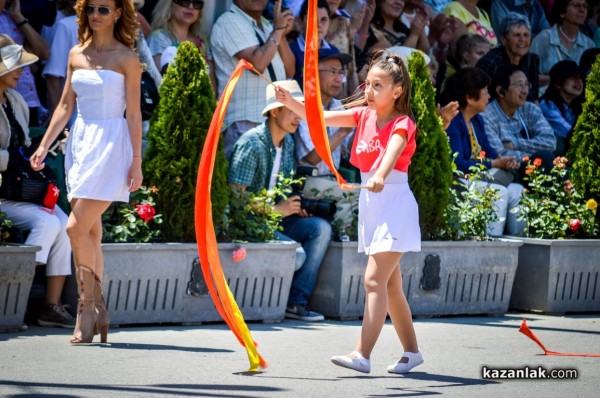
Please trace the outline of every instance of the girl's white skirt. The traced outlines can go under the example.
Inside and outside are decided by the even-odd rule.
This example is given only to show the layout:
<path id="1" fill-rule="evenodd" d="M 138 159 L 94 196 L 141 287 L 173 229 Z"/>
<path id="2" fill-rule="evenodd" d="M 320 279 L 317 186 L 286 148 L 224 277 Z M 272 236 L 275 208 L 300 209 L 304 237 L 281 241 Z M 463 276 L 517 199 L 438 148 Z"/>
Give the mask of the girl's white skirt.
<path id="1" fill-rule="evenodd" d="M 370 255 L 382 252 L 404 252 L 421 250 L 421 239 L 418 206 L 408 183 L 408 174 L 393 170 L 385 180 L 384 190 L 378 193 L 374 193 L 365 189 L 361 189 L 359 202 L 358 251 Z M 361 173 L 363 185 L 373 176 L 375 172 Z"/>

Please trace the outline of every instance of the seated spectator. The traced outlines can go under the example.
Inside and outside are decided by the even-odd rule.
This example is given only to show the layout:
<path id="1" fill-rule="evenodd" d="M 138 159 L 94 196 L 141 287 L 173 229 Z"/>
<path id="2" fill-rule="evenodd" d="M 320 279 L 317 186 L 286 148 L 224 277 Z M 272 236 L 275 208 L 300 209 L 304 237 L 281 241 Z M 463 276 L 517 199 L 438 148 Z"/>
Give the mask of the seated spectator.
<path id="1" fill-rule="evenodd" d="M 417 17 L 412 20 L 410 27 L 404 24 L 401 19 L 405 4 L 396 0 L 376 0 L 376 6 L 369 30 L 369 36 L 366 40 L 364 47 L 357 45 L 361 51 L 359 58 L 357 61 L 359 70 L 365 65 L 369 58 L 370 51 L 388 48 L 394 46 L 404 46 L 418 49 L 424 52 L 428 52 L 430 47 L 428 38 L 425 32 L 425 28 L 429 20 L 426 14 L 419 12 Z"/>
<path id="2" fill-rule="evenodd" d="M 499 69 L 506 65 L 512 64 L 518 66 L 519 69 L 524 72 L 531 85 L 527 99 L 529 101 L 537 101 L 539 96 L 539 77 L 538 68 L 540 61 L 538 55 L 531 53 L 530 48 L 531 38 L 529 22 L 524 16 L 516 13 L 509 13 L 502 22 L 498 33 L 500 38 L 501 46 L 492 49 L 483 57 L 477 62 L 476 66 L 484 71 L 493 80 Z M 492 98 L 495 98 L 495 92 L 491 89 Z"/>
<path id="3" fill-rule="evenodd" d="M 489 143 L 483 118 L 480 113 L 484 112 L 490 97 L 488 93 L 489 77 L 483 72 L 473 67 L 466 67 L 458 71 L 452 76 L 447 79 L 445 89 L 442 97 L 447 101 L 458 101 L 460 112 L 452 121 L 446 131 L 448 135 L 451 149 L 456 156 L 455 161 L 457 168 L 465 174 L 472 173 L 471 167 L 483 164 L 487 170 L 500 169 L 507 177 L 512 177 L 511 170 L 519 168 L 519 163 L 514 156 L 499 156 Z M 491 185 L 499 194 L 499 198 L 493 202 L 499 220 L 488 225 L 488 233 L 492 236 L 499 236 L 505 233 L 512 235 L 521 235 L 524 228 L 524 221 L 518 221 L 520 196 L 524 188 L 521 184 L 515 183 L 501 184 L 492 182 L 478 182 L 481 188 Z M 485 157 L 480 156 L 483 150 Z M 464 185 L 468 182 L 463 180 Z"/>
<path id="4" fill-rule="evenodd" d="M 67 215 L 57 206 L 51 210 L 32 203 L 4 199 L 0 191 L 0 199 L 2 203 L 2 211 L 6 213 L 15 228 L 29 231 L 25 244 L 41 246 L 41 250 L 36 253 L 36 261 L 37 265 L 46 264 L 47 281 L 44 307 L 36 320 L 40 326 L 55 326 L 74 329 L 75 320 L 65 309 L 60 300 L 66 276 L 71 274 L 71 245 L 66 231 Z M 38 57 L 23 50 L 17 59 L 11 58 L 10 46 L 15 46 L 14 41 L 7 35 L 1 34 L 0 39 L 0 47 L 2 58 L 0 65 L 0 133 L 0 171 L 4 188 L 13 181 L 8 175 L 15 175 L 20 164 L 29 165 L 29 160 L 24 158 L 21 150 L 31 145 L 29 135 L 28 120 L 29 114 L 27 105 L 22 95 L 15 90 L 18 80 L 22 75 L 25 67 L 37 61 Z"/>
<path id="5" fill-rule="evenodd" d="M 50 53 L 48 44 L 23 15 L 21 11 L 21 5 L 19 0 L 10 2 L 0 1 L 0 33 L 4 33 L 11 37 L 15 43 L 22 46 L 43 61 L 47 60 Z M 29 108 L 30 116 L 29 121 L 32 126 L 38 126 L 43 124 L 49 120 L 49 114 L 47 110 L 41 106 L 32 71 L 30 66 L 23 67 L 23 72 L 16 89 L 24 98 Z"/>
<path id="6" fill-rule="evenodd" d="M 300 123 L 300 117 L 275 100 L 275 88 L 270 84 L 267 88 L 267 101 L 262 113 L 267 119 L 261 124 L 243 134 L 233 147 L 229 162 L 228 182 L 234 190 L 256 192 L 275 187 L 280 173 L 289 178 L 295 170 L 294 159 L 294 141 L 291 135 Z M 306 256 L 302 266 L 294 274 L 286 311 L 286 317 L 308 321 L 319 321 L 325 319 L 322 315 L 309 309 L 308 302 L 314 289 L 320 266 L 330 241 L 332 232 L 330 224 L 325 220 L 308 214 L 301 207 L 300 196 L 294 195 L 277 203 L 274 208 L 284 216 L 281 225 L 283 229 L 278 238 L 285 240 L 293 240 L 301 244 Z M 294 97 L 303 100 L 303 94 L 295 80 L 277 82 L 276 84 L 288 89 Z"/>
<path id="7" fill-rule="evenodd" d="M 490 11 L 492 25 L 497 34 L 499 33 L 501 25 L 504 19 L 509 13 L 514 12 L 521 14 L 529 20 L 532 38 L 534 37 L 543 30 L 550 28 L 544 9 L 539 0 L 492 0 Z"/>
<path id="8" fill-rule="evenodd" d="M 298 37 L 294 42 L 290 44 L 290 48 L 295 58 L 295 73 L 294 78 L 299 84 L 301 88 L 303 87 L 304 65 L 304 61 L 306 41 L 308 3 L 309 0 L 305 0 L 300 10 L 299 18 L 301 21 L 300 25 L 302 28 Z M 326 0 L 318 0 L 317 5 L 317 16 L 318 33 L 320 44 L 320 49 L 331 49 L 338 53 L 339 51 L 336 47 L 328 43 L 325 38 L 329 28 L 330 18 L 329 6 Z"/>
<path id="9" fill-rule="evenodd" d="M 144 36 L 148 36 L 150 35 L 152 31 L 152 27 L 151 26 L 143 14 L 138 11 L 143 8 L 145 4 L 145 0 L 133 0 L 134 6 L 134 8 L 136 12 L 136 18 L 139 24 L 140 24 L 140 28 Z"/>
<path id="10" fill-rule="evenodd" d="M 457 41 L 453 49 L 448 56 L 445 68 L 445 78 L 452 76 L 457 71 L 465 67 L 474 67 L 480 59 L 484 57 L 491 49 L 489 42 L 483 37 L 472 33 L 468 33 L 461 36 Z M 438 86 L 443 88 L 443 85 Z"/>
<path id="11" fill-rule="evenodd" d="M 530 86 L 526 76 L 516 65 L 511 64 L 502 67 L 495 76 L 492 85 L 496 94 L 496 99 L 489 104 L 483 114 L 488 139 L 491 146 L 499 156 L 514 156 L 519 162 L 526 156 L 532 159 L 541 157 L 543 169 L 548 171 L 552 169 L 553 153 L 556 148 L 556 140 L 552 128 L 543 116 L 541 109 L 533 103 L 526 100 Z M 521 162 L 518 173 L 521 182 L 525 174 L 526 162 Z"/>
<path id="12" fill-rule="evenodd" d="M 487 39 L 494 48 L 497 44 L 497 38 L 488 15 L 485 11 L 477 6 L 479 0 L 455 0 L 446 6 L 443 12 L 449 16 L 453 16 L 458 19 L 465 28 L 467 32 L 480 35 Z"/>
<path id="13" fill-rule="evenodd" d="M 214 59 L 219 96 L 221 94 L 239 60 L 243 59 L 251 63 L 259 73 L 263 73 L 272 81 L 284 80 L 295 75 L 295 60 L 285 36 L 294 28 L 294 18 L 289 10 L 282 11 L 278 1 L 274 13 L 273 25 L 262 17 L 262 12 L 266 6 L 266 2 L 260 7 L 252 0 L 235 0 L 229 12 L 224 12 L 214 24 L 211 36 L 211 51 Z M 260 124 L 265 120 L 262 116 L 260 102 L 248 100 L 262 97 L 268 83 L 259 75 L 249 72 L 242 75 L 231 98 L 223 124 L 224 128 L 223 135 L 225 154 L 229 155 L 234 144 L 242 133 Z"/>
<path id="14" fill-rule="evenodd" d="M 214 66 L 208 50 L 208 45 L 201 34 L 202 11 L 204 4 L 204 0 L 159 0 L 156 4 L 153 11 L 152 27 L 153 31 L 147 38 L 147 42 L 153 57 L 157 69 L 160 70 L 160 57 L 165 48 L 171 46 L 175 46 L 184 41 L 190 41 L 196 45 L 207 64 L 213 87 L 216 91 L 216 79 L 214 73 Z"/>
<path id="15" fill-rule="evenodd" d="M 342 89 L 342 82 L 346 72 L 345 67 L 352 59 L 349 54 L 341 53 L 332 49 L 321 49 L 319 52 L 319 74 L 321 98 L 324 110 L 338 110 L 343 108 L 342 102 L 336 98 L 340 93 Z M 302 120 L 299 125 L 298 134 L 295 135 L 296 141 L 296 158 L 299 164 L 309 165 L 317 167 L 317 175 L 324 175 L 332 173 L 319 156 L 316 151 L 309 132 L 306 120 Z M 343 149 L 343 144 L 353 129 L 349 128 L 327 127 L 327 132 L 329 139 L 330 147 L 335 166 L 339 168 Z"/>
<path id="16" fill-rule="evenodd" d="M 544 116 L 553 129 L 555 134 L 557 143 L 555 152 L 555 156 L 564 156 L 568 150 L 570 137 L 578 117 L 582 110 L 583 74 L 576 63 L 570 60 L 563 60 L 554 65 L 550 71 L 550 83 L 540 102 L 540 107 Z"/>
<path id="17" fill-rule="evenodd" d="M 579 31 L 586 19 L 588 6 L 586 0 L 563 0 L 565 1 L 555 1 L 549 21 L 554 26 L 541 32 L 536 36 L 531 45 L 531 52 L 538 55 L 540 59 L 539 71 L 540 77 L 540 94 L 543 94 L 549 82 L 549 72 L 553 65 L 562 60 L 569 59 L 579 63 L 581 56 L 585 50 L 595 47 L 594 41 Z"/>

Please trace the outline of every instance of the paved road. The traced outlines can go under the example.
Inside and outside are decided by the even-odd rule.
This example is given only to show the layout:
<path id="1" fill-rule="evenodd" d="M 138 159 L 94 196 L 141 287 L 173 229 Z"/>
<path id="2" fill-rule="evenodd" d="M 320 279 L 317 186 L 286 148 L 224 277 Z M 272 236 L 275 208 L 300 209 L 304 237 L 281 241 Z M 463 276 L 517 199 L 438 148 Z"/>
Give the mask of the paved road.
<path id="1" fill-rule="evenodd" d="M 247 368 L 245 350 L 239 345 L 230 331 L 222 324 L 191 326 L 158 326 L 110 329 L 109 344 L 73 347 L 68 344 L 69 330 L 33 327 L 24 332 L 0 334 L 0 397 L 186 397 L 413 397 L 442 395 L 450 397 L 598 397 L 600 386 L 600 358 L 543 356 L 540 348 L 518 331 L 521 320 L 527 318 L 530 327 L 551 351 L 600 353 L 600 314 L 571 316 L 549 316 L 526 314 L 508 314 L 503 317 L 462 317 L 417 319 L 415 326 L 426 363 L 405 377 L 386 373 L 386 367 L 397 359 L 401 350 L 391 324 L 386 324 L 372 357 L 372 372 L 368 376 L 330 364 L 329 356 L 351 351 L 360 330 L 360 322 L 326 322 L 314 324 L 292 321 L 275 324 L 249 324 L 261 352 L 270 365 L 265 371 L 251 375 L 244 372 Z M 493 368 L 572 368 L 578 371 L 577 380 L 488 380 L 482 378 L 482 366 Z"/>

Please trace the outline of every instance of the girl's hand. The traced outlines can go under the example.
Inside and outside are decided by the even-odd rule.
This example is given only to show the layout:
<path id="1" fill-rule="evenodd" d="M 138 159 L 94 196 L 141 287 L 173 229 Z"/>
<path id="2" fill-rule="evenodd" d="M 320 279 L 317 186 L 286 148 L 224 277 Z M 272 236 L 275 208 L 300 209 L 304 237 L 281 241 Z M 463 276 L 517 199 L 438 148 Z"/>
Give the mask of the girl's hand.
<path id="1" fill-rule="evenodd" d="M 377 193 L 382 191 L 384 187 L 384 179 L 376 175 L 372 176 L 367 182 L 366 187 L 366 189 L 372 192 Z"/>
<path id="2" fill-rule="evenodd" d="M 283 88 L 279 86 L 275 85 L 275 91 L 276 101 L 277 101 L 287 106 L 293 99 L 293 98 L 290 92 L 284 88 Z"/>
<path id="3" fill-rule="evenodd" d="M 135 156 L 129 170 L 127 179 L 129 186 L 129 192 L 134 192 L 138 190 L 141 186 L 143 181 L 143 177 L 141 169 L 141 158 Z"/>
<path id="4" fill-rule="evenodd" d="M 32 156 L 30 156 L 30 164 L 33 170 L 36 171 L 42 170 L 44 167 L 44 161 L 47 155 L 48 150 L 44 147 L 43 146 L 39 146 L 38 148 Z"/>

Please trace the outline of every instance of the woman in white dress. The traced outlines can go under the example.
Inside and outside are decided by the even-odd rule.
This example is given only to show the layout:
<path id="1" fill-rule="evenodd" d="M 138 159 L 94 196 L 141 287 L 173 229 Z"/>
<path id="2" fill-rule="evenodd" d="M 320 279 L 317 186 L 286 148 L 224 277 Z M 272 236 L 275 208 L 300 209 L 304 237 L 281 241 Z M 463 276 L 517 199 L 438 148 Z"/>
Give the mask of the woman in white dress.
<path id="1" fill-rule="evenodd" d="M 140 104 L 141 65 L 133 48 L 138 26 L 132 2 L 127 0 L 78 0 L 75 8 L 79 18 L 78 36 L 80 44 L 72 48 L 69 55 L 67 78 L 63 94 L 45 135 L 31 160 L 33 169 L 41 169 L 49 147 L 69 120 L 77 102 L 78 114 L 67 143 L 66 163 L 68 196 L 72 210 L 68 220 L 67 229 L 73 251 L 79 288 L 79 301 L 75 331 L 71 343 L 91 343 L 95 334 L 101 333 L 101 342 L 106 342 L 109 319 L 102 293 L 103 257 L 101 247 L 102 230 L 101 217 L 112 201 L 128 201 L 130 193 L 140 188 L 143 178 L 141 168 L 141 141 L 142 123 Z"/>

